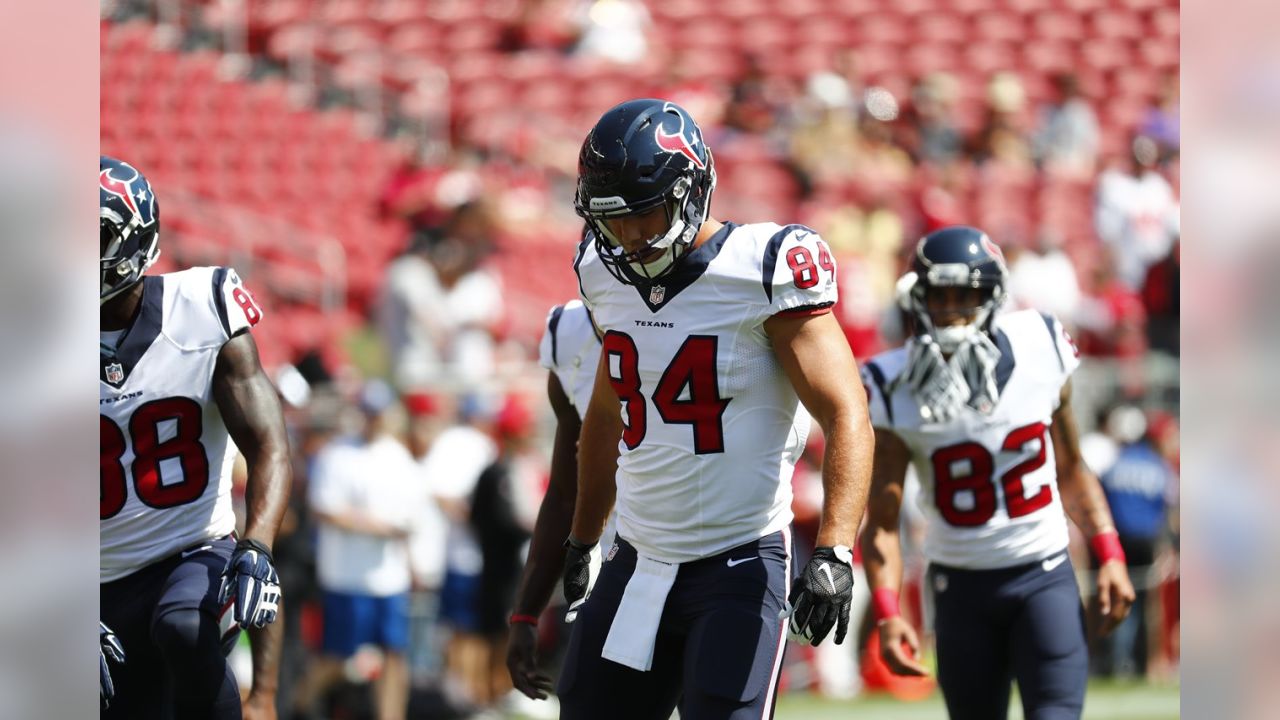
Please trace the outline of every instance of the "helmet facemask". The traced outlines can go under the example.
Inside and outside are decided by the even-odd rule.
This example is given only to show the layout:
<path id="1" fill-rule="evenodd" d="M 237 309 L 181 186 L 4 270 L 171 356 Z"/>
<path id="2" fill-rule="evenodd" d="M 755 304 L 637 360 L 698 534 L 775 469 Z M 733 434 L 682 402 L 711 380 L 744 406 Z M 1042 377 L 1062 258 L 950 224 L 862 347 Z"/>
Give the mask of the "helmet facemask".
<path id="1" fill-rule="evenodd" d="M 146 232 L 136 215 L 127 224 L 121 216 L 109 208 L 103 207 L 100 214 L 100 306 L 139 282 L 144 273 L 159 258 L 158 230 Z"/>
<path id="2" fill-rule="evenodd" d="M 657 204 L 644 208 L 628 208 L 618 211 L 590 211 L 583 213 L 595 233 L 597 250 L 604 263 L 619 280 L 631 284 L 653 282 L 669 272 L 691 248 L 698 229 L 706 218 L 706 203 L 693 203 L 692 179 L 687 176 L 680 178 Z M 635 250 L 627 252 L 622 238 L 615 233 L 609 221 L 619 218 L 646 214 L 660 209 L 664 215 L 665 232 L 653 235 L 639 244 Z M 610 198 L 602 202 L 593 198 L 588 205 L 608 205 Z"/>
<path id="3" fill-rule="evenodd" d="M 944 354 L 951 354 L 978 332 L 990 333 L 996 312 L 1006 298 L 1000 283 L 989 282 L 967 265 L 959 263 L 943 263 L 930 266 L 923 279 L 914 271 L 907 273 L 900 281 L 900 292 L 907 309 L 919 325 L 918 334 L 928 335 L 937 344 Z M 950 309 L 948 313 L 968 315 L 973 319 L 959 324 L 938 324 L 928 304 L 929 293 L 944 288 L 967 288 L 980 290 L 983 300 L 974 307 Z"/>

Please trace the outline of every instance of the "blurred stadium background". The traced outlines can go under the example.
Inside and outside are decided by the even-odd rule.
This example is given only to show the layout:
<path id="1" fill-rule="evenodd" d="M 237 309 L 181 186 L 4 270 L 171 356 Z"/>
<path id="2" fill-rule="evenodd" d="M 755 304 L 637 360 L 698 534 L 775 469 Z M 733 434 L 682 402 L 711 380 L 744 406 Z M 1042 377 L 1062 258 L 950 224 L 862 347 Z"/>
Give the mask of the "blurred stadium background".
<path id="1" fill-rule="evenodd" d="M 1171 717 L 1177 715 L 1177 496 L 1179 381 L 1179 6 L 1174 0 L 527 0 L 104 0 L 101 4 L 101 147 L 149 175 L 162 206 L 161 271 L 210 263 L 236 266 L 268 315 L 255 334 L 266 366 L 282 388 L 298 450 L 297 497 L 286 531 L 286 593 L 295 604 L 283 674 L 281 717 L 291 717 L 295 686 L 316 650 L 321 617 L 315 607 L 306 498 L 308 462 L 369 378 L 385 377 L 400 391 L 408 418 L 431 420 L 430 435 L 466 416 L 497 433 L 527 406 L 545 459 L 552 423 L 535 358 L 548 308 L 577 295 L 570 263 L 581 228 L 571 203 L 579 143 L 602 110 L 632 96 L 662 96 L 683 104 L 702 125 L 720 172 L 713 213 L 725 220 L 803 222 L 821 232 L 838 256 L 842 291 L 838 314 L 860 358 L 901 342 L 892 291 L 908 249 L 923 232 L 957 221 L 985 228 L 1007 253 L 1015 303 L 1058 314 L 1071 329 L 1086 360 L 1074 384 L 1090 462 L 1101 475 L 1122 459 L 1125 447 L 1146 443 L 1175 474 L 1165 490 L 1169 510 L 1152 563 L 1134 574 L 1148 592 L 1142 667 L 1114 666 L 1099 648 L 1098 674 L 1138 676 L 1138 681 L 1099 685 L 1087 717 Z M 880 704 L 877 693 L 926 694 L 929 688 L 903 688 L 851 653 L 835 658 L 791 646 L 779 717 L 824 717 L 850 706 L 866 717 L 938 716 L 937 695 L 910 711 Z M 423 657 L 415 668 L 415 717 L 450 706 L 500 713 L 520 710 L 503 700 L 480 702 L 445 662 Z M 360 681 L 377 672 L 377 656 L 348 662 L 348 693 L 332 692 L 330 707 L 361 708 Z M 799 518 L 812 506 L 812 472 L 797 477 Z M 1087 588 L 1088 562 L 1080 546 L 1076 565 Z M 537 478 L 523 510 L 537 509 Z M 414 291 L 414 280 L 426 276 L 432 291 Z"/>

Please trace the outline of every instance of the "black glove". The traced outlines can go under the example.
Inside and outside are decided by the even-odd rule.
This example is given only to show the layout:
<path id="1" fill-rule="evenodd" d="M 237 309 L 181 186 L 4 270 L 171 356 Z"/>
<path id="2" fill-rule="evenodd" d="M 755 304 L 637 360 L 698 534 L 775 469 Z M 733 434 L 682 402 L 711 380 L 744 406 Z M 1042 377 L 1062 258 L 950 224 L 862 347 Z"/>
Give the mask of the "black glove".
<path id="1" fill-rule="evenodd" d="M 125 656 L 123 648 L 117 636 L 112 632 L 110 628 L 100 621 L 100 698 L 102 707 L 106 708 L 114 697 L 114 686 L 110 672 L 109 662 L 121 666 L 125 661 Z"/>
<path id="2" fill-rule="evenodd" d="M 566 554 L 563 575 L 563 589 L 566 600 L 569 604 L 565 622 L 571 623 L 576 619 L 578 607 L 585 601 L 590 584 L 590 554 L 595 545 L 583 543 L 570 536 L 565 542 Z"/>
<path id="3" fill-rule="evenodd" d="M 221 577 L 219 603 L 224 606 L 231 598 L 235 597 L 234 618 L 241 627 L 263 627 L 275 620 L 281 595 L 279 581 L 270 551 L 264 544 L 246 539 L 239 541 Z"/>
<path id="4" fill-rule="evenodd" d="M 788 598 L 791 634 L 817 647 L 836 625 L 835 643 L 843 643 L 848 629 L 853 583 L 852 552 L 847 546 L 824 547 L 817 547 Z"/>

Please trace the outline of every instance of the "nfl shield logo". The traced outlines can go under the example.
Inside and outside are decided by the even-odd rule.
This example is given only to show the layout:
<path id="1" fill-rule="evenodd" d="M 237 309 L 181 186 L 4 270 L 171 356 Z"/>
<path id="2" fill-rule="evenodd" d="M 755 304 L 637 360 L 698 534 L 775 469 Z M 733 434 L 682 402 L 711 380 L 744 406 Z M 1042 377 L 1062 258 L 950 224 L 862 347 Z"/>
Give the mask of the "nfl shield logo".
<path id="1" fill-rule="evenodd" d="M 649 300 L 650 304 L 660 304 L 663 300 L 665 296 L 665 287 L 660 285 L 653 285 L 649 295 Z"/>
<path id="2" fill-rule="evenodd" d="M 120 383 L 124 377 L 123 368 L 121 364 L 117 362 L 107 366 L 106 371 L 106 378 L 109 383 L 116 384 Z"/>

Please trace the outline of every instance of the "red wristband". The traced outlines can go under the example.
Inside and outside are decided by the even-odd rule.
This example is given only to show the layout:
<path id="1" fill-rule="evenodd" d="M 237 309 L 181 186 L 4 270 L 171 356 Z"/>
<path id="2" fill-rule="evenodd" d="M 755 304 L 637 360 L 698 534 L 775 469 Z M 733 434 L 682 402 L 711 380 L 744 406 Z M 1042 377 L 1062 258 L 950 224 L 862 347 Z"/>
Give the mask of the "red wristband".
<path id="1" fill-rule="evenodd" d="M 517 614 L 513 613 L 509 619 L 509 624 L 516 624 L 518 623 L 531 625 L 536 627 L 538 624 L 538 619 L 536 616 L 524 614 Z"/>
<path id="2" fill-rule="evenodd" d="M 1095 557 L 1100 565 L 1113 561 L 1125 562 L 1126 558 L 1116 530 L 1108 530 L 1093 536 L 1090 540 L 1090 546 Z"/>
<path id="3" fill-rule="evenodd" d="M 881 588 L 874 591 L 872 598 L 872 603 L 876 621 L 883 620 L 899 616 L 900 612 L 898 592 L 890 588 Z"/>

